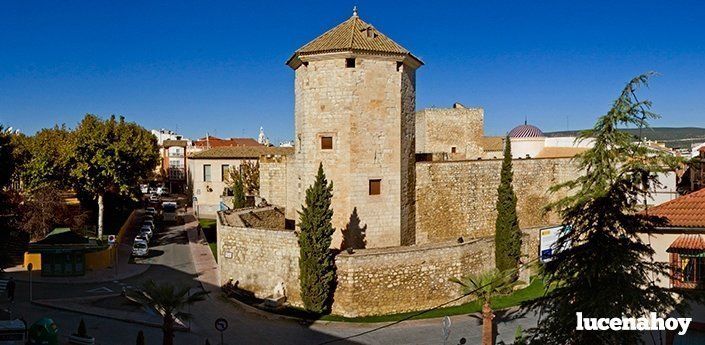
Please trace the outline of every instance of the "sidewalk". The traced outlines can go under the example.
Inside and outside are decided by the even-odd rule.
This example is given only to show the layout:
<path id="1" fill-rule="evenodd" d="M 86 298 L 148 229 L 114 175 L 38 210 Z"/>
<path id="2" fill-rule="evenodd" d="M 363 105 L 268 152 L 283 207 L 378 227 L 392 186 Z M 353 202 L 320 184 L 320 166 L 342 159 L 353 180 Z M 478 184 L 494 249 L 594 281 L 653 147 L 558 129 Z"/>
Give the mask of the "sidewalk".
<path id="1" fill-rule="evenodd" d="M 204 235 L 198 226 L 198 219 L 191 214 L 184 214 L 184 218 L 191 221 L 184 224 L 185 229 L 187 233 L 189 241 L 189 246 L 196 272 L 199 272 L 197 279 L 201 284 L 204 290 L 209 292 L 209 298 L 214 298 L 220 294 L 220 283 L 218 265 L 209 247 Z"/>

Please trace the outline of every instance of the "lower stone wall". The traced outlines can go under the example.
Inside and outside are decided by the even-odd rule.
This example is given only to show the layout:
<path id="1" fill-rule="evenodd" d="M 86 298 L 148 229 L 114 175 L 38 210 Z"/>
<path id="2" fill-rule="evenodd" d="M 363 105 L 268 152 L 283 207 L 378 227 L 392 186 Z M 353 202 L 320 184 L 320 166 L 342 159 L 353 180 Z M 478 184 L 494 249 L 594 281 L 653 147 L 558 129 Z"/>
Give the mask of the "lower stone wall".
<path id="1" fill-rule="evenodd" d="M 496 208 L 497 190 L 500 180 L 501 160 L 417 162 L 416 167 L 416 244 L 440 242 L 464 237 L 465 239 L 492 236 L 497 213 Z M 543 215 L 543 206 L 565 195 L 565 191 L 551 195 L 547 190 L 553 185 L 576 178 L 579 174 L 576 163 L 568 157 L 554 159 L 523 159 L 513 160 L 513 187 L 518 199 L 517 209 L 521 228 L 526 228 L 559 223 L 558 217 L 554 214 Z"/>
<path id="2" fill-rule="evenodd" d="M 298 265 L 299 251 L 297 236 L 294 231 L 237 227 L 224 225 L 223 219 L 219 216 L 217 228 L 217 246 L 221 285 L 225 284 L 231 279 L 238 284 L 239 288 L 253 292 L 257 298 L 263 298 L 273 294 L 275 288 L 279 283 L 283 283 L 290 303 L 300 306 L 299 269 Z"/>
<path id="3" fill-rule="evenodd" d="M 490 239 L 479 239 L 465 243 L 443 243 L 428 245 L 377 249 L 359 250 L 352 254 L 342 253 L 337 256 L 336 260 L 338 283 L 334 299 L 333 314 L 351 317 L 400 313 L 429 309 L 461 296 L 459 286 L 447 279 L 480 272 L 494 268 L 494 242 Z M 461 299 L 449 305 L 463 304 L 468 299 Z"/>
<path id="4" fill-rule="evenodd" d="M 344 252 L 336 257 L 338 284 L 334 297 L 333 314 L 351 317 L 377 315 L 421 310 L 431 308 L 460 296 L 460 289 L 456 284 L 449 282 L 449 278 L 485 271 L 494 267 L 494 247 L 492 238 L 484 238 L 463 243 L 451 242 L 413 246 L 357 250 L 352 254 Z M 230 226 L 220 215 L 218 223 L 218 241 L 217 246 L 221 285 L 232 279 L 241 289 L 252 292 L 256 297 L 263 298 L 272 295 L 277 284 L 283 283 L 286 291 L 288 303 L 295 306 L 302 306 L 300 294 L 298 261 L 299 249 L 296 233 L 288 230 L 261 229 Z M 459 304 L 467 301 L 462 299 L 453 304 Z"/>

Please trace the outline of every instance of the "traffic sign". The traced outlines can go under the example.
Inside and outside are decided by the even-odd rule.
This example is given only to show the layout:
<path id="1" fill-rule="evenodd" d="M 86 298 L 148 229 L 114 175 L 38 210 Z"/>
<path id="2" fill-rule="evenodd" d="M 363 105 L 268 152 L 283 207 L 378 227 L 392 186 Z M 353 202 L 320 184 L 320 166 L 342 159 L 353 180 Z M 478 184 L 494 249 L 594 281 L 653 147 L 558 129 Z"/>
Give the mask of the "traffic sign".
<path id="1" fill-rule="evenodd" d="M 222 318 L 218 318 L 215 322 L 215 329 L 221 332 L 225 331 L 228 327 L 228 321 Z"/>
<path id="2" fill-rule="evenodd" d="M 108 235 L 108 244 L 111 245 L 115 244 L 116 240 L 116 236 L 114 235 Z"/>
<path id="3" fill-rule="evenodd" d="M 33 265 L 32 263 L 28 263 L 27 265 L 27 269 L 30 273 L 33 269 Z"/>

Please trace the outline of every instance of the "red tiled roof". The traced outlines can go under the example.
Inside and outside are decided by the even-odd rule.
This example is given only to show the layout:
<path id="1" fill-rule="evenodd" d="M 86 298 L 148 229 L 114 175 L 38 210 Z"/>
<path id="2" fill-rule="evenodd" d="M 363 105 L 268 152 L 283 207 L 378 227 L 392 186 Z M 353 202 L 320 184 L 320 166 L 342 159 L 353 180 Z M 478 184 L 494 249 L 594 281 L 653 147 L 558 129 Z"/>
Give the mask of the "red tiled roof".
<path id="1" fill-rule="evenodd" d="M 651 208 L 647 210 L 648 215 L 663 217 L 667 219 L 670 226 L 679 227 L 690 227 L 705 228 L 705 188 L 701 190 L 685 195 Z"/>
<path id="2" fill-rule="evenodd" d="M 666 252 L 673 253 L 680 253 L 685 254 L 705 251 L 705 239 L 699 234 L 683 234 L 678 237 L 669 247 Z"/>
<path id="3" fill-rule="evenodd" d="M 223 139 L 211 136 L 198 139 L 194 142 L 194 146 L 201 147 L 223 147 L 246 146 L 263 146 L 252 138 L 235 138 Z"/>

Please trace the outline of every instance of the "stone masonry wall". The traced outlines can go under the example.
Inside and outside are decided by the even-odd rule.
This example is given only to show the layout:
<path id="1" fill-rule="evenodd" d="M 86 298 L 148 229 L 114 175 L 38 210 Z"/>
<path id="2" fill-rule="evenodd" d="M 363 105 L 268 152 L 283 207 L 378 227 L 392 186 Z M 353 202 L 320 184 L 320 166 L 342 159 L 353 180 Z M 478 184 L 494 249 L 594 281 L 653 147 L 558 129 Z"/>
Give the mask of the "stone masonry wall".
<path id="1" fill-rule="evenodd" d="M 342 251 L 336 258 L 338 284 L 334 295 L 333 314 L 350 317 L 390 314 L 427 309 L 460 297 L 460 289 L 456 284 L 449 282 L 448 278 L 483 272 L 494 267 L 494 242 L 492 236 L 459 243 L 452 241 L 421 245 L 356 250 L 351 254 Z M 260 299 L 273 294 L 276 284 L 283 283 L 286 290 L 288 304 L 301 307 L 298 263 L 299 250 L 296 232 L 289 230 L 244 228 L 234 215 L 220 212 L 218 222 L 218 262 L 222 285 L 232 278 L 240 288 L 252 292 Z M 523 253 L 530 260 L 537 258 L 539 228 L 525 229 Z M 459 299 L 455 304 L 465 303 L 468 299 Z"/>
<path id="2" fill-rule="evenodd" d="M 275 157 L 261 157 L 259 162 L 260 184 L 260 196 L 265 199 L 271 205 L 286 206 L 287 180 L 287 157 L 283 156 L 277 156 Z"/>
<path id="3" fill-rule="evenodd" d="M 217 239 L 218 263 L 220 272 L 221 285 L 226 284 L 230 278 L 238 282 L 238 287 L 254 293 L 256 297 L 263 298 L 273 294 L 274 290 L 278 283 L 283 282 L 290 302 L 295 305 L 300 306 L 299 269 L 298 264 L 299 250 L 296 233 L 290 230 L 258 229 L 224 225 L 220 218 L 217 227 L 218 232 Z"/>
<path id="4" fill-rule="evenodd" d="M 452 159 L 475 159 L 483 156 L 483 150 L 480 141 L 483 136 L 484 110 L 480 108 L 465 108 L 459 105 L 452 108 L 432 108 L 421 110 L 416 113 L 416 153 L 431 153 L 444 152 L 450 154 Z M 456 147 L 456 153 L 452 153 L 452 147 Z"/>
<path id="5" fill-rule="evenodd" d="M 403 243 L 413 243 L 415 226 L 410 216 L 413 212 L 413 197 L 414 142 L 409 140 L 414 132 L 415 84 L 414 67 L 398 63 L 399 57 L 345 54 L 318 54 L 301 58 L 306 62 L 295 70 L 295 153 L 287 167 L 287 219 L 295 220 L 305 197 L 305 192 L 315 178 L 319 164 L 323 165 L 328 180 L 333 182 L 333 224 L 337 231 L 334 235 L 333 245 L 337 247 L 341 245 L 342 231 L 358 221 L 352 215 L 359 217 L 359 222 L 366 230 L 367 247 L 397 246 Z M 381 179 L 381 194 L 369 195 L 369 180 Z M 332 148 L 324 150 L 321 146 L 321 137 L 332 137 Z M 355 68 L 346 68 L 346 60 L 349 56 L 356 59 Z"/>
<path id="6" fill-rule="evenodd" d="M 438 242 L 463 237 L 467 239 L 490 236 L 494 233 L 494 225 L 496 217 L 496 200 L 502 160 L 462 161 L 422 162 L 416 163 L 416 206 L 417 244 Z M 513 186 L 518 199 L 517 209 L 521 228 L 526 228 L 559 223 L 559 219 L 553 214 L 542 216 L 542 209 L 548 202 L 564 196 L 565 192 L 550 195 L 547 190 L 552 185 L 574 179 L 578 174 L 578 169 L 572 159 L 563 158 L 559 159 L 535 159 L 513 160 L 514 177 Z"/>
<path id="7" fill-rule="evenodd" d="M 458 285 L 448 281 L 448 278 L 481 272 L 494 267 L 494 247 L 492 239 L 480 239 L 460 244 L 456 243 L 447 243 L 417 246 L 360 250 L 351 255 L 344 252 L 338 255 L 336 260 L 338 281 L 332 313 L 350 317 L 389 314 L 423 310 L 442 304 L 459 297 L 461 293 Z M 468 299 L 461 299 L 450 305 L 464 304 Z"/>

